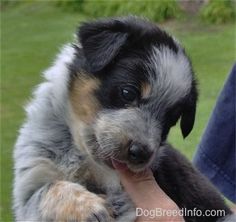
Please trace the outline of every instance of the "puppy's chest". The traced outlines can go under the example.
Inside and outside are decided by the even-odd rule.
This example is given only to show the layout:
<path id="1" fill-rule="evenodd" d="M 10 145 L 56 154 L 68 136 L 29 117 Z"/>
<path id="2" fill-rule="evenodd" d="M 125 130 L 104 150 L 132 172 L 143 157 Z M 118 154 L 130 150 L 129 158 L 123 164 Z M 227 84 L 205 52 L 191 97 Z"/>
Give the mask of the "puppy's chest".
<path id="1" fill-rule="evenodd" d="M 108 167 L 97 163 L 93 160 L 85 153 L 80 149 L 72 149 L 63 155 L 63 159 L 60 159 L 59 166 L 59 170 L 63 173 L 64 179 L 82 185 L 90 191 L 94 193 L 106 193 L 107 190 L 121 190 L 120 180 L 116 172 Z"/>
<path id="2" fill-rule="evenodd" d="M 91 192 L 96 194 L 105 199 L 107 206 L 112 210 L 112 214 L 116 222 L 117 221 L 125 221 L 129 222 L 134 221 L 134 207 L 133 203 L 130 199 L 127 194 L 124 190 L 120 183 L 120 180 L 114 170 L 94 168 L 91 169 L 91 165 L 90 167 L 83 176 L 80 180 L 85 187 Z"/>
<path id="3" fill-rule="evenodd" d="M 99 165 L 96 163 L 85 158 L 79 164 L 74 166 L 74 173 L 72 173 L 73 176 L 67 179 L 84 186 L 87 190 L 91 192 L 96 194 L 105 199 L 107 205 L 112 211 L 113 216 L 115 220 L 121 222 L 125 221 L 129 222 L 134 221 L 135 216 L 134 211 L 134 205 L 121 185 L 120 180 L 116 172 L 108 167 Z"/>
<path id="4" fill-rule="evenodd" d="M 89 161 L 82 166 L 80 168 L 74 176 L 73 180 L 78 183 L 82 185 L 88 190 L 93 193 L 100 194 L 105 194 L 107 195 L 111 193 L 118 192 L 123 192 L 122 186 L 121 186 L 119 177 L 118 176 L 114 170 L 107 169 L 107 167 L 104 168 L 100 166 L 96 166 L 98 165 Z"/>

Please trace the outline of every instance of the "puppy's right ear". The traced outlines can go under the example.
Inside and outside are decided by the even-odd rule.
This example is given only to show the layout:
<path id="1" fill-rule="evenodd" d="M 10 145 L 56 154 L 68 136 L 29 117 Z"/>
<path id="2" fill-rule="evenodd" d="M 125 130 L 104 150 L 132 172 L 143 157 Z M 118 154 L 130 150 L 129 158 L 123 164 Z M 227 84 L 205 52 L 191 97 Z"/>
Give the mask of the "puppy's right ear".
<path id="1" fill-rule="evenodd" d="M 183 106 L 183 112 L 182 114 L 180 123 L 182 134 L 184 138 L 188 136 L 192 129 L 194 125 L 195 120 L 196 108 L 198 94 L 196 86 L 196 80 L 194 80 L 192 84 L 192 87 L 190 93 L 187 98 L 184 105 Z"/>
<path id="2" fill-rule="evenodd" d="M 113 60 L 127 40 L 128 34 L 127 32 L 122 31 L 123 27 L 122 22 L 117 20 L 104 20 L 106 21 L 101 21 L 89 23 L 84 23 L 80 28 L 78 32 L 78 37 L 81 44 L 83 48 L 84 55 L 90 68 L 90 72 L 96 72 L 101 70 Z"/>

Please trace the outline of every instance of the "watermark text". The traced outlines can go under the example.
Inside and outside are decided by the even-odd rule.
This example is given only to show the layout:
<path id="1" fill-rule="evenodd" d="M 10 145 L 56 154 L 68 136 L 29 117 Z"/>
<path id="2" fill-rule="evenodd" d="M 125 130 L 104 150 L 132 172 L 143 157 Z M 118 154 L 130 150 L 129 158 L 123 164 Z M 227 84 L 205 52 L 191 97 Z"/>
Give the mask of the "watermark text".
<path id="1" fill-rule="evenodd" d="M 203 211 L 203 210 L 197 208 L 189 209 L 184 208 L 178 209 L 164 209 L 160 208 L 150 209 L 136 208 L 136 216 L 138 217 L 142 216 L 143 217 L 148 217 L 151 219 L 153 219 L 159 217 L 175 217 L 179 216 L 184 217 L 222 217 L 226 216 L 226 214 L 225 210 L 217 209 L 207 209 Z"/>

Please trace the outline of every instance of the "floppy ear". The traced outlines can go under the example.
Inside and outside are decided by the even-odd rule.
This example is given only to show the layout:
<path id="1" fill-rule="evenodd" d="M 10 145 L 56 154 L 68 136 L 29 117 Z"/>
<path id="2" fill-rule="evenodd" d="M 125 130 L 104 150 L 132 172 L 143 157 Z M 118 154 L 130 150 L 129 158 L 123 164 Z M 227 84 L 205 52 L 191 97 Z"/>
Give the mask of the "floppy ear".
<path id="1" fill-rule="evenodd" d="M 192 110 L 185 110 L 182 115 L 180 124 L 183 137 L 186 138 L 188 136 L 192 129 L 194 125 L 195 119 L 195 115 L 196 109 L 192 108 Z"/>
<path id="2" fill-rule="evenodd" d="M 80 28 L 78 34 L 79 40 L 83 48 L 84 55 L 90 68 L 90 72 L 96 72 L 101 70 L 113 60 L 120 50 L 125 43 L 128 35 L 126 32 L 122 32 L 122 22 L 115 20 L 111 20 L 107 21 L 101 21 L 89 23 L 84 23 Z"/>
<path id="3" fill-rule="evenodd" d="M 183 137 L 186 138 L 192 130 L 193 126 L 194 126 L 196 110 L 197 96 L 197 92 L 195 86 L 193 86 L 192 90 L 191 90 L 189 98 L 188 98 L 184 107 L 183 112 L 181 118 L 180 125 Z"/>

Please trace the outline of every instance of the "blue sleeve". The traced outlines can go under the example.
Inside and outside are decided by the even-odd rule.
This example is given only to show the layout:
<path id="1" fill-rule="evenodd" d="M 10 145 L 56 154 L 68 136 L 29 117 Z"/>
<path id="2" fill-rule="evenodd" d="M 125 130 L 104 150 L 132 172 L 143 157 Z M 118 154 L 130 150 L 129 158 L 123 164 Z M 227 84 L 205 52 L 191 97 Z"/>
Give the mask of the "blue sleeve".
<path id="1" fill-rule="evenodd" d="M 236 160 L 235 143 L 236 107 L 236 64 L 235 64 L 221 92 L 207 126 L 203 135 L 197 151 L 193 161 L 195 165 L 205 176 L 209 178 L 214 185 L 231 201 L 236 202 Z"/>

